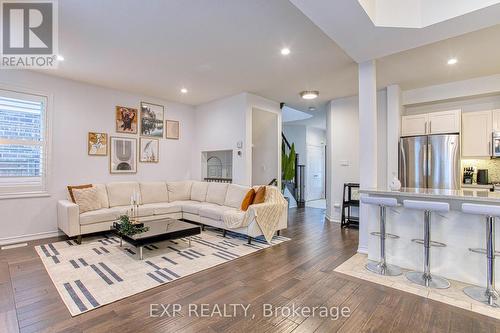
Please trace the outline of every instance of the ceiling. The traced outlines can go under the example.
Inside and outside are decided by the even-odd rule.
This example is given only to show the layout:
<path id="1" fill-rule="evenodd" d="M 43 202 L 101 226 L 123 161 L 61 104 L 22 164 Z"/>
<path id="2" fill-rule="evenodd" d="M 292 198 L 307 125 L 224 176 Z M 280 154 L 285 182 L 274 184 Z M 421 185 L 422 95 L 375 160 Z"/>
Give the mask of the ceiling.
<path id="1" fill-rule="evenodd" d="M 60 52 L 65 58 L 57 70 L 46 70 L 49 74 L 168 100 L 196 105 L 246 91 L 286 104 L 298 110 L 323 117 L 327 102 L 333 99 L 357 94 L 357 65 L 354 60 L 378 58 L 377 78 L 379 88 L 396 83 L 407 89 L 500 73 L 500 25 L 488 27 L 500 19 L 500 7 L 496 6 L 423 29 L 402 29 L 376 28 L 356 0 L 150 0 L 146 1 L 128 0 L 59 0 L 59 40 Z M 299 92 L 303 90 L 320 90 L 319 98 L 310 102 L 300 99 Z M 458 57 L 459 63 L 452 67 L 445 64 L 450 56 Z M 290 48 L 291 54 L 283 57 L 279 50 L 284 47 Z M 308 112 L 308 106 L 315 106 L 318 111 Z M 189 90 L 187 94 L 179 93 L 183 86 Z"/>
<path id="2" fill-rule="evenodd" d="M 194 105 L 245 91 L 254 93 L 301 109 L 322 104 L 335 97 L 351 94 L 356 91 L 356 65 L 349 56 L 287 0 L 168 0 L 150 0 L 146 1 L 128 0 L 59 0 L 59 42 L 60 52 L 65 58 L 57 70 L 47 70 L 49 74 Z M 313 102 L 306 102 L 299 97 L 299 92 L 305 90 L 320 90 L 320 97 Z M 285 57 L 279 53 L 282 47 L 289 47 L 292 53 Z M 186 94 L 179 93 L 182 86 L 190 91 Z"/>
<path id="3" fill-rule="evenodd" d="M 379 87 L 384 87 L 391 84 L 399 84 L 403 90 L 456 81 L 500 73 L 500 24 L 496 26 L 477 31 L 396 54 L 381 58 L 377 60 L 377 79 Z M 451 66 L 446 64 L 449 58 L 457 58 L 458 64 Z"/>
<path id="4" fill-rule="evenodd" d="M 375 59 L 467 33 L 500 24 L 500 4 L 494 5 L 423 28 L 419 29 L 376 27 L 357 0 L 289 0 L 351 56 L 355 61 L 360 62 Z"/>

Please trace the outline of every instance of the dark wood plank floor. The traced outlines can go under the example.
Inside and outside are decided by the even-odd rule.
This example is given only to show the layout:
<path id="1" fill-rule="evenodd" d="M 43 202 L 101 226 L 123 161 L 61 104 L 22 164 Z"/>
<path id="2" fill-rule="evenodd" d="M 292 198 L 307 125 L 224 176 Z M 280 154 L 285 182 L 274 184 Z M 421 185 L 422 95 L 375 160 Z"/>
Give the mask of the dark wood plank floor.
<path id="1" fill-rule="evenodd" d="M 204 271 L 100 308 L 76 317 L 71 316 L 59 296 L 35 251 L 33 245 L 49 241 L 34 242 L 27 247 L 0 251 L 0 332 L 198 332 L 440 332 L 491 332 L 500 331 L 500 321 L 419 297 L 333 272 L 334 268 L 353 255 L 357 248 L 357 230 L 341 230 L 338 224 L 325 222 L 323 210 L 311 208 L 290 210 L 289 229 L 282 234 L 294 240 L 220 266 Z M 264 317 L 261 310 L 263 303 L 278 306 L 310 306 L 349 307 L 351 314 L 348 318 L 333 320 L 316 316 L 292 316 L 280 315 L 270 318 Z M 233 318 L 203 318 L 189 317 L 187 308 L 190 303 L 203 304 L 243 303 L 251 305 L 250 312 L 256 315 L 253 319 L 240 316 Z M 179 303 L 184 306 L 180 316 L 156 318 L 149 316 L 150 303 Z"/>

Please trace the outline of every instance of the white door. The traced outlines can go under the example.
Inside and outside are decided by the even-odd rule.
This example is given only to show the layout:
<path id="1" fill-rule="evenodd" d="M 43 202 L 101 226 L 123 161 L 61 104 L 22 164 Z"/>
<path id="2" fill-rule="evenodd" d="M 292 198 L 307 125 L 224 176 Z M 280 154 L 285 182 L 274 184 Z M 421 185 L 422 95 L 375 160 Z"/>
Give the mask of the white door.
<path id="1" fill-rule="evenodd" d="M 452 111 L 437 112 L 428 114 L 428 133 L 433 134 L 458 133 L 460 132 L 461 116 L 461 110 L 450 110 Z"/>
<path id="2" fill-rule="evenodd" d="M 492 111 L 483 111 L 481 112 L 468 112 L 462 114 L 462 157 L 487 157 L 491 156 L 492 115 Z"/>
<path id="3" fill-rule="evenodd" d="M 423 135 L 427 134 L 427 130 L 428 114 L 418 114 L 420 115 L 402 116 L 402 126 L 401 130 L 402 136 L 410 136 Z"/>
<path id="4" fill-rule="evenodd" d="M 325 150 L 324 146 L 319 146 L 307 145 L 307 160 L 306 171 L 307 175 L 306 200 L 308 201 L 312 200 L 325 199 L 325 187 L 324 189 L 325 181 Z"/>

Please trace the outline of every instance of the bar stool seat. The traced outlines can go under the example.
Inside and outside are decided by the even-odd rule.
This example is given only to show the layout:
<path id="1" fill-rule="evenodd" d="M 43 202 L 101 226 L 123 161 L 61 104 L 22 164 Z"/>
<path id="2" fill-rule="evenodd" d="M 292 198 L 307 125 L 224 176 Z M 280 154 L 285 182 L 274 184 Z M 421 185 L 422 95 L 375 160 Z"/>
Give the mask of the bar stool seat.
<path id="1" fill-rule="evenodd" d="M 498 303 L 499 295 L 495 288 L 495 259 L 498 254 L 495 250 L 495 217 L 500 216 L 500 207 L 498 206 L 479 204 L 464 203 L 462 206 L 462 211 L 467 214 L 484 215 L 486 218 L 486 249 L 469 248 L 469 251 L 476 253 L 482 253 L 487 255 L 487 279 L 486 288 L 476 286 L 472 286 L 464 288 L 464 293 L 474 300 L 485 303 L 493 307 L 499 307 Z"/>
<path id="2" fill-rule="evenodd" d="M 424 245 L 424 268 L 423 272 L 415 271 L 408 272 L 405 274 L 408 280 L 412 282 L 423 286 L 440 289 L 447 289 L 450 285 L 449 281 L 442 277 L 431 275 L 430 266 L 430 250 L 431 246 L 443 247 L 447 244 L 431 241 L 431 216 L 432 212 L 441 213 L 449 212 L 450 208 L 448 203 L 443 202 L 410 200 L 404 200 L 403 203 L 404 207 L 409 209 L 422 210 L 424 211 L 424 239 L 413 239 L 412 241 Z"/>
<path id="3" fill-rule="evenodd" d="M 397 207 L 398 203 L 395 198 L 387 197 L 371 197 L 363 196 L 361 199 L 361 203 L 375 205 L 379 206 L 380 216 L 379 224 L 380 232 L 373 232 L 370 234 L 381 238 L 380 239 L 380 261 L 376 262 L 372 261 L 366 264 L 365 268 L 370 271 L 377 274 L 389 276 L 396 276 L 401 275 L 401 269 L 394 265 L 387 265 L 385 251 L 386 250 L 385 243 L 386 238 L 400 238 L 397 236 L 392 234 L 386 233 L 386 207 Z"/>

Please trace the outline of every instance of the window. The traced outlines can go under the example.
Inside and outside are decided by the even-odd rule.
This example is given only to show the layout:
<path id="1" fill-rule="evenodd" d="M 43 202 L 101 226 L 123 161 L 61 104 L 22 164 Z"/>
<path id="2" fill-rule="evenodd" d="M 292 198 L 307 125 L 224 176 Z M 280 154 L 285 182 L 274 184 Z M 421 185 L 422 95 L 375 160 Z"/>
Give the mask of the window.
<path id="1" fill-rule="evenodd" d="M 47 97 L 0 89 L 0 197 L 23 196 L 29 196 L 39 194 L 47 194 L 47 120 Z"/>

